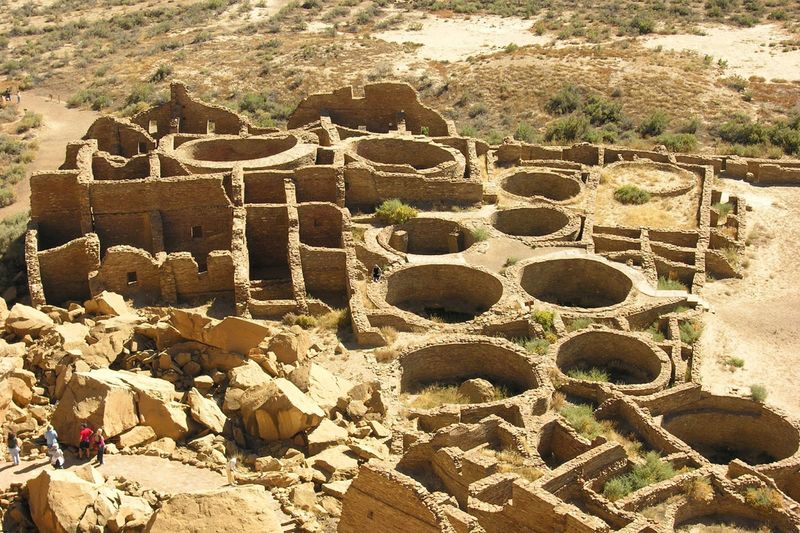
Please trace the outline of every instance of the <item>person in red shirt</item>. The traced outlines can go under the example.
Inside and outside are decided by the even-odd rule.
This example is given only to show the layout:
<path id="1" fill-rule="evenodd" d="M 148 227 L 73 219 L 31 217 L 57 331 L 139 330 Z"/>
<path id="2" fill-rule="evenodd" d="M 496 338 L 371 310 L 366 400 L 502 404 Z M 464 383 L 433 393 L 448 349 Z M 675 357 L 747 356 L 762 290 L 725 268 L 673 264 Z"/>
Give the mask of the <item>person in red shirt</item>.
<path id="1" fill-rule="evenodd" d="M 91 439 L 93 432 L 86 423 L 82 423 L 81 426 L 80 437 L 79 454 L 79 458 L 83 458 L 85 453 L 85 458 L 88 459 L 90 458 L 90 445 Z"/>

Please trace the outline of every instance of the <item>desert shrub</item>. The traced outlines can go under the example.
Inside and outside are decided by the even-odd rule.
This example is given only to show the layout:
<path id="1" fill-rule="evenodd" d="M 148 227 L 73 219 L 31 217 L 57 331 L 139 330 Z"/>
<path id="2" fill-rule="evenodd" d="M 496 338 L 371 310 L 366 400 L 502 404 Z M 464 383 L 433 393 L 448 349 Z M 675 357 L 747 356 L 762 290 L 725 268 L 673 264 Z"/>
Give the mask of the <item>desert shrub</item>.
<path id="1" fill-rule="evenodd" d="M 400 352 L 397 348 L 390 346 L 384 346 L 374 349 L 373 354 L 377 362 L 384 363 L 388 363 L 393 361 L 397 359 L 400 353 Z"/>
<path id="2" fill-rule="evenodd" d="M 696 150 L 698 143 L 696 136 L 692 133 L 666 133 L 661 135 L 657 138 L 657 142 L 664 145 L 669 150 L 675 152 L 691 152 Z"/>
<path id="3" fill-rule="evenodd" d="M 573 83 L 565 86 L 548 100 L 545 105 L 545 109 L 550 113 L 556 115 L 565 115 L 573 112 L 578 109 L 581 103 L 581 97 L 579 89 Z"/>
<path id="4" fill-rule="evenodd" d="M 615 200 L 626 205 L 641 205 L 647 203 L 650 199 L 650 193 L 634 185 L 623 185 L 615 190 L 613 195 Z"/>
<path id="5" fill-rule="evenodd" d="M 700 120 L 696 118 L 693 118 L 682 124 L 676 129 L 680 133 L 686 133 L 695 134 L 699 130 L 701 125 Z"/>
<path id="6" fill-rule="evenodd" d="M 719 137 L 728 142 L 745 145 L 753 145 L 765 143 L 769 140 L 769 132 L 767 126 L 759 122 L 753 122 L 751 118 L 746 115 L 740 114 L 735 116 L 718 127 L 717 130 Z"/>
<path id="7" fill-rule="evenodd" d="M 729 88 L 734 90 L 738 92 L 743 92 L 746 90 L 748 82 L 742 76 L 738 75 L 734 75 L 724 80 L 725 85 Z"/>
<path id="8" fill-rule="evenodd" d="M 554 321 L 555 315 L 552 311 L 546 310 L 533 310 L 532 317 L 533 321 L 541 325 L 546 333 L 552 332 L 555 330 L 554 325 Z"/>
<path id="9" fill-rule="evenodd" d="M 394 327 L 390 326 L 382 326 L 380 329 L 381 334 L 387 343 L 389 345 L 393 344 L 396 340 L 398 335 L 398 331 Z"/>
<path id="10" fill-rule="evenodd" d="M 317 326 L 318 322 L 317 318 L 309 315 L 301 314 L 296 317 L 294 324 L 299 326 L 304 329 L 310 329 Z"/>
<path id="11" fill-rule="evenodd" d="M 654 136 L 658 136 L 664 133 L 670 121 L 669 116 L 664 112 L 660 110 L 656 110 L 642 120 L 637 129 L 640 134 L 645 137 Z"/>
<path id="12" fill-rule="evenodd" d="M 20 164 L 12 164 L 5 168 L 4 170 L 0 171 L 0 183 L 5 184 L 15 184 L 22 180 L 25 176 L 25 167 Z"/>
<path id="13" fill-rule="evenodd" d="M 726 367 L 735 368 L 743 368 L 745 364 L 745 360 L 742 358 L 733 356 L 729 356 L 722 362 Z"/>
<path id="14" fill-rule="evenodd" d="M 338 309 L 335 309 L 317 318 L 318 326 L 323 329 L 334 330 L 338 330 L 339 328 L 348 326 L 350 322 L 349 310 L 345 308 Z"/>
<path id="15" fill-rule="evenodd" d="M 5 187 L 0 187 L 0 207 L 4 207 L 13 204 L 16 200 L 16 195 L 14 191 L 10 189 Z"/>
<path id="16" fill-rule="evenodd" d="M 630 28 L 636 33 L 643 35 L 651 33 L 655 30 L 656 23 L 651 17 L 640 14 L 636 14 L 630 22 Z"/>
<path id="17" fill-rule="evenodd" d="M 594 416 L 593 410 L 591 406 L 586 404 L 573 404 L 569 403 L 562 407 L 559 411 L 569 426 L 570 426 L 581 435 L 585 437 L 589 440 L 593 440 L 598 436 L 602 434 L 605 428 Z"/>
<path id="18" fill-rule="evenodd" d="M 530 481 L 534 481 L 542 476 L 542 471 L 528 464 L 525 458 L 517 452 L 512 450 L 504 450 L 493 453 L 498 463 L 498 471 L 502 473 L 514 473 Z"/>
<path id="19" fill-rule="evenodd" d="M 686 285 L 680 281 L 668 278 L 663 276 L 659 276 L 658 281 L 657 288 L 661 290 L 674 290 L 689 291 Z"/>
<path id="20" fill-rule="evenodd" d="M 150 78 L 150 82 L 155 83 L 163 81 L 169 77 L 173 73 L 173 69 L 171 65 L 167 64 L 160 64 L 154 73 Z"/>
<path id="21" fill-rule="evenodd" d="M 594 322 L 591 318 L 578 318 L 570 321 L 566 324 L 566 328 L 568 332 L 573 332 L 582 329 L 586 328 Z"/>
<path id="22" fill-rule="evenodd" d="M 762 403 L 767 399 L 768 393 L 766 386 L 759 384 L 754 384 L 750 386 L 750 398 L 759 403 Z"/>
<path id="23" fill-rule="evenodd" d="M 609 123 L 619 123 L 623 118 L 621 103 L 613 101 L 597 96 L 591 96 L 584 107 L 583 112 L 589 119 L 590 123 L 594 125 L 603 125 Z"/>
<path id="24" fill-rule="evenodd" d="M 512 341 L 523 347 L 528 352 L 534 354 L 542 355 L 547 352 L 550 344 L 546 339 L 536 338 L 519 338 Z"/>
<path id="25" fill-rule="evenodd" d="M 398 199 L 390 199 L 381 203 L 376 210 L 376 216 L 383 222 L 387 224 L 402 224 L 417 216 L 418 212 L 416 209 L 402 202 Z"/>
<path id="26" fill-rule="evenodd" d="M 588 118 L 581 114 L 575 113 L 563 118 L 552 121 L 547 125 L 544 137 L 546 141 L 573 141 L 583 139 L 590 130 L 590 123 Z"/>
<path id="27" fill-rule="evenodd" d="M 625 496 L 630 493 L 653 484 L 672 478 L 676 473 L 674 469 L 670 463 L 663 461 L 657 452 L 651 451 L 644 455 L 644 463 L 635 464 L 630 472 L 622 475 L 613 477 L 607 481 L 604 486 L 603 493 L 609 500 L 614 501 Z"/>
<path id="28" fill-rule="evenodd" d="M 607 372 L 597 367 L 590 367 L 588 368 L 576 368 L 570 369 L 567 373 L 568 377 L 578 380 L 597 382 L 609 382 L 610 380 Z"/>
<path id="29" fill-rule="evenodd" d="M 780 493 L 777 491 L 768 487 L 751 487 L 746 490 L 745 495 L 745 500 L 750 504 L 757 507 L 775 509 L 779 509 L 783 507 L 783 499 Z"/>
<path id="30" fill-rule="evenodd" d="M 725 217 L 731 212 L 733 208 L 733 204 L 726 202 L 719 202 L 712 205 L 712 209 L 716 210 L 720 217 Z"/>
<path id="31" fill-rule="evenodd" d="M 471 232 L 473 237 L 477 242 L 481 242 L 487 240 L 490 236 L 490 232 L 488 228 L 484 226 L 480 226 L 472 229 Z"/>
<path id="32" fill-rule="evenodd" d="M 700 502 L 708 502 L 712 500 L 714 496 L 714 490 L 712 485 L 708 478 L 702 477 L 698 477 L 686 481 L 683 487 L 685 494 L 689 500 Z"/>
<path id="33" fill-rule="evenodd" d="M 701 337 L 703 329 L 702 325 L 703 324 L 696 320 L 690 320 L 692 321 L 687 321 L 680 324 L 679 329 L 681 341 L 687 344 L 694 344 Z"/>
<path id="34" fill-rule="evenodd" d="M 647 328 L 645 330 L 646 333 L 650 334 L 655 342 L 661 342 L 665 340 L 665 336 L 660 327 L 657 319 Z"/>
<path id="35" fill-rule="evenodd" d="M 23 116 L 17 124 L 16 127 L 16 133 L 21 134 L 33 129 L 40 127 L 42 124 L 42 115 L 29 110 L 26 110 Z"/>
<path id="36" fill-rule="evenodd" d="M 104 92 L 96 89 L 82 89 L 67 99 L 67 107 L 72 108 L 88 105 L 94 110 L 98 111 L 111 106 L 113 102 L 110 96 Z"/>
<path id="37" fill-rule="evenodd" d="M 466 404 L 470 402 L 465 396 L 458 392 L 458 387 L 454 385 L 446 386 L 444 385 L 434 384 L 426 387 L 418 393 L 411 403 L 411 406 L 422 409 L 429 409 L 438 407 L 445 404 Z"/>
<path id="38" fill-rule="evenodd" d="M 516 139 L 525 142 L 533 142 L 535 139 L 535 130 L 530 124 L 523 122 L 518 125 L 516 130 L 513 136 Z"/>
<path id="39" fill-rule="evenodd" d="M 489 111 L 487 106 L 483 103 L 479 103 L 472 106 L 468 111 L 468 116 L 473 119 L 478 117 L 482 115 L 486 115 Z"/>

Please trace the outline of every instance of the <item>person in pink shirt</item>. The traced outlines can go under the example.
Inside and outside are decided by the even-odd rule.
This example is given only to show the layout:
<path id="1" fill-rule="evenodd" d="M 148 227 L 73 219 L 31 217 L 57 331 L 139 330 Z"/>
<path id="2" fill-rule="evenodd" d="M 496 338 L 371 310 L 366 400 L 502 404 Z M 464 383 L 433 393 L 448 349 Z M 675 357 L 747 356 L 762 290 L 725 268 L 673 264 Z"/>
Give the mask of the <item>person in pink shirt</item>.
<path id="1" fill-rule="evenodd" d="M 86 459 L 90 459 L 90 445 L 93 432 L 86 423 L 82 423 L 81 426 L 80 436 L 79 453 L 79 458 L 83 458 L 85 454 Z"/>

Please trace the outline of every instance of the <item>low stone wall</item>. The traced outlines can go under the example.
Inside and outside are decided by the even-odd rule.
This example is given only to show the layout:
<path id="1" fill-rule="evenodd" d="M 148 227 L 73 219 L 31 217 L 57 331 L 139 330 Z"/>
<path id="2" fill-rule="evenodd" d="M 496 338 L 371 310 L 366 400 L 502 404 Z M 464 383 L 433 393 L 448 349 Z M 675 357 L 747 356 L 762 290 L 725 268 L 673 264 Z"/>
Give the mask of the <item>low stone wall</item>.
<path id="1" fill-rule="evenodd" d="M 500 185 L 503 190 L 514 195 L 527 198 L 538 197 L 560 202 L 569 200 L 579 195 L 583 189 L 583 184 L 579 179 L 558 173 L 545 171 L 534 167 L 522 167 L 516 169 L 500 181 Z"/>

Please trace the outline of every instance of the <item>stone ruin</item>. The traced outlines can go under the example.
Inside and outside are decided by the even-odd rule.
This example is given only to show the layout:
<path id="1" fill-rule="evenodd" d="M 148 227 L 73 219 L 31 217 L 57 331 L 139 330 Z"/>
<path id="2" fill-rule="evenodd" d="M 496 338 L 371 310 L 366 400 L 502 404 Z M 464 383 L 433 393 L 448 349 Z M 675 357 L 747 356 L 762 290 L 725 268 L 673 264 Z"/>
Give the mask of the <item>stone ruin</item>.
<path id="1" fill-rule="evenodd" d="M 653 532 L 732 522 L 778 531 L 800 530 L 800 424 L 794 418 L 749 399 L 710 395 L 699 386 L 698 363 L 704 354 L 680 330 L 700 320 L 704 308 L 696 293 L 711 278 L 740 277 L 748 206 L 721 189 L 718 175 L 763 184 L 800 182 L 800 162 L 682 154 L 593 145 L 540 146 L 507 139 L 497 147 L 458 134 L 454 125 L 420 102 L 410 85 L 391 83 L 367 85 L 359 95 L 350 87 L 305 98 L 288 120 L 288 130 L 256 127 L 238 113 L 194 99 L 183 84 L 173 83 L 170 101 L 126 119 L 100 117 L 81 140 L 68 145 L 62 168 L 31 177 L 31 224 L 24 244 L 32 305 L 46 309 L 117 293 L 138 306 L 184 307 L 211 300 L 229 317 L 217 325 L 191 312 L 171 310 L 168 326 L 138 325 L 167 354 L 164 365 L 152 357 L 148 367 L 156 376 L 179 383 L 188 365 L 229 373 L 221 420 L 200 416 L 214 433 L 224 433 L 226 413 L 242 412 L 237 443 L 248 433 L 268 441 L 300 438 L 313 465 L 327 474 L 314 485 L 342 500 L 338 531 L 426 532 L 589 531 Z M 381 382 L 360 393 L 359 408 L 312 394 L 313 401 L 297 397 L 296 374 L 254 385 L 250 365 L 266 369 L 281 364 L 279 347 L 253 351 L 266 332 L 258 329 L 252 342 L 212 333 L 236 320 L 240 326 L 287 315 L 319 315 L 345 307 L 357 350 L 391 345 L 389 331 L 425 335 L 387 363 L 376 363 Z M 59 397 L 86 395 L 85 387 L 118 388 L 129 413 L 150 414 L 154 437 L 184 438 L 189 431 L 181 404 L 149 404 L 159 385 L 128 376 L 104 375 L 102 367 L 80 382 L 58 375 Z M 373 433 L 389 453 L 374 453 L 347 440 L 330 418 L 386 411 L 385 404 L 437 384 L 458 384 L 470 401 L 408 410 Z M 678 474 L 612 501 L 604 493 L 605 484 L 644 463 L 643 452 L 657 452 Z M 603 204 L 614 185 L 635 184 L 648 191 L 667 222 L 642 217 L 642 207 Z M 588 404 L 595 419 L 625 436 L 623 443 L 603 434 L 589 437 L 567 423 L 558 405 Z M 377 225 L 371 213 L 380 202 L 394 198 L 419 206 L 423 213 L 400 225 Z M 165 337 L 173 330 L 204 349 L 202 360 L 177 361 Z M 302 415 L 267 423 L 261 413 L 277 394 Z M 209 391 L 214 382 L 187 401 L 197 410 L 220 411 Z M 610 379 L 597 382 L 572 370 L 602 369 Z M 129 440 L 139 421 L 132 418 L 115 431 Z M 751 497 L 753 491 L 772 494 L 780 503 L 767 506 Z M 518 340 L 545 341 L 539 354 L 524 348 Z M 680 283 L 686 290 L 660 290 L 659 279 Z M 380 282 L 367 281 L 374 263 L 384 269 Z M 496 242 L 516 251 L 498 259 Z M 243 353 L 232 361 L 218 351 Z"/>

